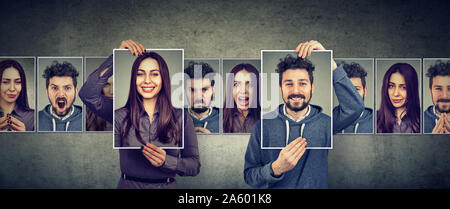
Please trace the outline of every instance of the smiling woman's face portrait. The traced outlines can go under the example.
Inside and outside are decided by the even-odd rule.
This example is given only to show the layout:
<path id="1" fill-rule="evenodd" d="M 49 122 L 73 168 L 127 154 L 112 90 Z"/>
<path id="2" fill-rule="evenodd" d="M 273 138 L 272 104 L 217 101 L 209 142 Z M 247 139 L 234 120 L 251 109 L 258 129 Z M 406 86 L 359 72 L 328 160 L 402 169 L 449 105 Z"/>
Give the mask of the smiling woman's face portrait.
<path id="1" fill-rule="evenodd" d="M 162 81 L 159 64 L 155 59 L 151 58 L 145 58 L 140 64 L 138 69 L 136 73 L 136 87 L 139 94 L 145 99 L 151 99 L 158 95 L 161 90 L 162 86 Z"/>

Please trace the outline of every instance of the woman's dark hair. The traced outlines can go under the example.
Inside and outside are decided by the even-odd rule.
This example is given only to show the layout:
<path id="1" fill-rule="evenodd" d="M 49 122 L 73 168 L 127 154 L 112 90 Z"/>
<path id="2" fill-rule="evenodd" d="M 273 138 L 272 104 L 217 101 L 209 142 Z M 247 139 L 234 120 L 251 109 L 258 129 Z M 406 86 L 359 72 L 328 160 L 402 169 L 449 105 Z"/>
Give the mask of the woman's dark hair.
<path id="1" fill-rule="evenodd" d="M 86 130 L 89 131 L 109 131 L 107 130 L 106 130 L 107 124 L 105 120 L 95 114 L 88 108 L 86 108 Z M 103 91 L 101 91 L 101 94 L 104 95 Z"/>
<path id="2" fill-rule="evenodd" d="M 243 63 L 235 66 L 231 71 L 226 81 L 226 92 L 227 92 L 224 104 L 223 115 L 224 113 L 223 124 L 224 132 L 229 133 L 233 131 L 233 117 L 234 113 L 238 111 L 237 106 L 234 100 L 233 94 L 234 78 L 239 71 L 245 70 L 252 74 L 251 78 L 256 78 L 256 82 L 250 82 L 250 87 L 257 91 L 253 91 L 256 96 L 250 94 L 250 104 L 256 104 L 256 108 L 250 106 L 248 116 L 254 117 L 258 120 L 260 119 L 261 109 L 260 105 L 259 86 L 259 72 L 254 66 L 250 64 Z"/>
<path id="3" fill-rule="evenodd" d="M 414 68 L 410 65 L 406 63 L 398 63 L 391 66 L 385 74 L 383 80 L 381 92 L 381 103 L 380 107 L 377 112 L 377 133 L 393 133 L 393 126 L 396 120 L 396 116 L 395 109 L 393 105 L 390 100 L 388 92 L 389 81 L 392 74 L 397 72 L 401 74 L 404 78 L 406 84 L 407 96 L 405 104 L 406 108 L 406 115 L 411 120 L 413 132 L 419 133 L 420 129 L 420 105 L 418 87 L 418 78 L 417 73 Z"/>
<path id="4" fill-rule="evenodd" d="M 106 121 L 96 115 L 88 108 L 86 108 L 86 130 L 89 131 L 107 131 L 106 129 L 106 125 L 107 125 Z"/>
<path id="5" fill-rule="evenodd" d="M 171 87 L 170 76 L 167 64 L 161 56 L 154 52 L 144 52 L 143 54 L 137 57 L 133 64 L 131 71 L 131 79 L 128 99 L 124 107 L 128 110 L 128 114 L 123 120 L 128 122 L 122 137 L 123 138 L 128 135 L 131 126 L 133 126 L 135 130 L 135 134 L 139 142 L 143 144 L 147 143 L 142 138 L 139 132 L 139 120 L 141 111 L 144 111 L 142 96 L 137 91 L 136 83 L 137 71 L 142 61 L 148 58 L 155 59 L 159 65 L 162 82 L 161 90 L 157 96 L 157 100 L 155 109 L 158 109 L 159 113 L 157 124 L 157 137 L 160 142 L 168 143 L 175 139 L 175 144 L 178 144 L 181 140 L 181 120 L 177 120 L 177 118 L 174 107 L 172 106 L 171 95 Z"/>
<path id="6" fill-rule="evenodd" d="M 18 70 L 21 80 L 21 91 L 16 101 L 16 105 L 21 109 L 27 111 L 32 109 L 29 106 L 27 95 L 26 80 L 25 72 L 24 72 L 23 68 L 17 61 L 13 60 L 5 60 L 0 62 L 0 81 L 2 80 L 3 76 L 3 72 L 8 68 L 12 67 Z"/>

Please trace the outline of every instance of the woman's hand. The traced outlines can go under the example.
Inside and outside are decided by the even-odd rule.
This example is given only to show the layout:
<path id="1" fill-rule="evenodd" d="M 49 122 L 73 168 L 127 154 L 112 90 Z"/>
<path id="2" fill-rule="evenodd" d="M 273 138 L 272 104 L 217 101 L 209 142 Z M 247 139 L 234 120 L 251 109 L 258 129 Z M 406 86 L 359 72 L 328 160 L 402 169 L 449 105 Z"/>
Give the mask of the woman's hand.
<path id="1" fill-rule="evenodd" d="M 164 164 L 166 156 L 166 152 L 158 147 L 150 143 L 145 143 L 147 144 L 143 146 L 142 151 L 142 152 L 144 155 L 150 162 L 153 166 L 158 167 L 162 166 Z"/>
<path id="2" fill-rule="evenodd" d="M 8 122 L 7 117 L 5 116 L 3 117 L 1 117 L 0 120 L 0 131 L 7 131 L 7 129 L 5 127 L 9 125 Z"/>
<path id="3" fill-rule="evenodd" d="M 26 127 L 24 123 L 12 116 L 9 116 L 8 119 L 10 121 L 9 124 L 13 129 L 13 131 L 26 131 Z"/>
<path id="4" fill-rule="evenodd" d="M 26 128 L 24 123 L 12 116 L 8 114 L 4 117 L 0 118 L 0 131 L 26 131 Z M 7 126 L 11 127 L 7 129 L 6 128 Z M 10 129 L 11 128 L 13 129 Z"/>
<path id="5" fill-rule="evenodd" d="M 141 43 L 131 40 L 125 40 L 121 42 L 120 49 L 129 49 L 131 53 L 135 56 L 142 54 L 145 50 L 145 48 Z"/>

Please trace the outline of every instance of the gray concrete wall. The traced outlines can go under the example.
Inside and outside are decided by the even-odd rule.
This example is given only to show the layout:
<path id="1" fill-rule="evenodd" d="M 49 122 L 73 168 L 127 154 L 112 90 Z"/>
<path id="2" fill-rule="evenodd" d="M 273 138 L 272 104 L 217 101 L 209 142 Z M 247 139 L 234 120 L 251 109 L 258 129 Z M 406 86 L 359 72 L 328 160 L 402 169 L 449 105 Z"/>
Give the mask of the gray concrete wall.
<path id="1" fill-rule="evenodd" d="M 335 57 L 372 57 L 385 58 L 450 57 L 448 13 L 449 5 L 446 1 L 308 1 L 291 0 L 287 1 L 128 1 L 16 1 L 1 1 L 0 8 L 8 8 L 0 14 L 0 56 L 107 56 L 125 39 L 139 40 L 147 48 L 184 48 L 185 57 L 194 58 L 259 58 L 261 49 L 294 49 L 299 42 L 312 39 L 321 41 L 327 49 L 332 49 Z M 0 188 L 115 188 L 120 174 L 118 152 L 111 148 L 111 133 L 0 133 Z M 450 188 L 450 140 L 447 136 L 366 135 L 362 136 L 340 135 L 334 137 L 334 149 L 329 151 L 329 188 Z M 202 166 L 199 176 L 178 178 L 180 188 L 248 188 L 243 181 L 243 158 L 249 135 L 202 135 L 198 137 Z"/>

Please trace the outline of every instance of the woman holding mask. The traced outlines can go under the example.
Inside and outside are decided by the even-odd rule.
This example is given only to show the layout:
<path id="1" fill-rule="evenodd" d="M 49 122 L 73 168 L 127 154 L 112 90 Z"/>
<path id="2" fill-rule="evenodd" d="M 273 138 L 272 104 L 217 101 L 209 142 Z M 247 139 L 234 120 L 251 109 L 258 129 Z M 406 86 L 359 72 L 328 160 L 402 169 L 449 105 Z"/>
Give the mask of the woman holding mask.
<path id="1" fill-rule="evenodd" d="M 199 173 L 200 165 L 197 142 L 192 119 L 186 116 L 182 122 L 182 109 L 176 109 L 172 106 L 169 70 L 166 62 L 160 55 L 154 52 L 146 52 L 142 51 L 133 64 L 131 72 L 131 80 L 128 98 L 125 106 L 115 111 L 115 147 L 131 147 L 142 146 L 141 150 L 120 149 L 120 162 L 122 175 L 117 188 L 178 188 L 174 178 L 176 174 L 183 176 L 194 176 Z M 184 145 L 184 149 L 169 149 L 165 150 L 158 147 L 179 147 Z M 184 123 L 184 141 L 182 141 L 182 127 Z"/>
<path id="2" fill-rule="evenodd" d="M 120 49 L 129 49 L 132 54 L 137 57 L 132 67 L 130 89 L 127 102 L 125 106 L 115 111 L 114 123 L 115 127 L 115 147 L 141 146 L 142 150 L 130 149 L 119 149 L 121 176 L 117 188 L 121 189 L 140 188 L 178 188 L 174 178 L 176 174 L 183 176 L 194 176 L 199 173 L 200 167 L 197 140 L 191 117 L 184 117 L 184 143 L 181 136 L 181 110 L 173 108 L 171 101 L 170 80 L 167 65 L 163 58 L 154 52 L 146 53 L 143 45 L 133 40 L 125 40 L 120 44 Z M 112 99 L 102 95 L 102 89 L 106 85 L 108 78 L 112 76 L 113 66 L 113 56 L 111 55 L 97 70 L 92 73 L 80 91 L 80 96 L 84 103 L 97 115 L 108 121 L 113 122 L 112 112 L 113 106 Z M 176 149 L 164 150 L 154 144 L 167 147 L 185 145 L 183 150 Z"/>

